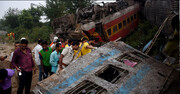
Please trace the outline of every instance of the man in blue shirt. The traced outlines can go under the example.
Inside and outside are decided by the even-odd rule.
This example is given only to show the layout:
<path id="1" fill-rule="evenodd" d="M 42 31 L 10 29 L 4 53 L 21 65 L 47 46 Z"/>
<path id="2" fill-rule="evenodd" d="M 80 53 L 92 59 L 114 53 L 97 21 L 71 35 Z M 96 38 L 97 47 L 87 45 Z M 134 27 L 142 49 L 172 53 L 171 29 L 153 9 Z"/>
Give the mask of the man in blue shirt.
<path id="1" fill-rule="evenodd" d="M 56 50 L 51 53 L 50 58 L 50 63 L 52 67 L 51 70 L 51 72 L 56 73 L 56 72 L 58 65 L 60 54 L 60 52 L 62 48 L 61 43 L 57 43 L 56 46 Z"/>

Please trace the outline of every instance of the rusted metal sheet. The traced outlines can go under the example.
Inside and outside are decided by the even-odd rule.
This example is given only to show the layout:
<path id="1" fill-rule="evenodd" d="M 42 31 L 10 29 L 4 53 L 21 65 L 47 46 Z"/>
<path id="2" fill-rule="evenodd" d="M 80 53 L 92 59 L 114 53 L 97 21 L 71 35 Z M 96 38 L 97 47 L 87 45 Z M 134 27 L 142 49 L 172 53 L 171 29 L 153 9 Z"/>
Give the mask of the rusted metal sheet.
<path id="1" fill-rule="evenodd" d="M 54 74 L 46 79 L 38 83 L 33 91 L 36 94 L 93 94 L 160 94 L 164 92 L 168 87 L 173 80 L 178 79 L 178 75 L 176 71 L 172 71 L 174 70 L 149 56 L 144 54 L 128 45 L 122 42 L 110 42 L 95 50 L 90 53 L 71 62 L 70 65 L 58 74 Z"/>

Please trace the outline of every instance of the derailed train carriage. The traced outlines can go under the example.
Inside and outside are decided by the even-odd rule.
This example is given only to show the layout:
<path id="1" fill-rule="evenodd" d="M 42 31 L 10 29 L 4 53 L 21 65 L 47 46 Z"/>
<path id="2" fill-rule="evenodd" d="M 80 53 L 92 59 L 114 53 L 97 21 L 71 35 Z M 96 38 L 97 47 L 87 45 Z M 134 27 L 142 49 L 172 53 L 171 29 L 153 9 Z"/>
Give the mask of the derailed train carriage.
<path id="1" fill-rule="evenodd" d="M 174 70 L 149 56 L 144 54 L 128 45 L 123 42 L 110 42 L 106 44 L 88 54 L 77 59 L 71 62 L 69 66 L 68 66 L 62 71 L 58 74 L 54 74 L 46 79 L 38 83 L 33 91 L 36 94 L 130 94 L 162 94 L 167 91 L 169 86 L 174 80 L 178 80 L 178 73 Z"/>
<path id="2" fill-rule="evenodd" d="M 106 5 L 103 6 L 95 5 L 94 6 L 87 9 L 82 11 L 80 10 L 78 10 L 76 15 L 72 14 L 66 15 L 62 17 L 54 19 L 52 23 L 52 26 L 54 30 L 54 34 L 59 37 L 60 37 L 64 36 L 69 38 L 72 39 L 80 40 L 84 36 L 88 38 L 93 37 L 97 39 L 97 42 L 104 42 L 111 41 L 115 40 L 120 37 L 124 38 L 125 37 L 138 26 L 139 20 L 139 15 L 138 15 L 140 8 L 140 4 L 137 2 L 128 3 L 127 1 L 122 1 L 124 0 L 113 3 L 110 3 Z M 73 32 L 78 28 L 79 28 L 84 32 Z M 77 26 L 77 27 L 74 26 L 78 25 Z M 133 1 L 135 0 L 131 0 Z"/>
<path id="3" fill-rule="evenodd" d="M 108 41 L 113 41 L 120 37 L 124 38 L 125 37 L 138 26 L 139 20 L 138 13 L 140 9 L 139 8 L 139 3 L 134 3 L 133 5 L 129 6 L 126 8 L 112 14 L 101 19 L 100 21 L 96 22 L 90 22 L 82 25 L 81 27 L 84 32 L 83 32 L 86 36 L 90 37 L 94 36 L 93 37 L 97 38 L 99 42 Z"/>

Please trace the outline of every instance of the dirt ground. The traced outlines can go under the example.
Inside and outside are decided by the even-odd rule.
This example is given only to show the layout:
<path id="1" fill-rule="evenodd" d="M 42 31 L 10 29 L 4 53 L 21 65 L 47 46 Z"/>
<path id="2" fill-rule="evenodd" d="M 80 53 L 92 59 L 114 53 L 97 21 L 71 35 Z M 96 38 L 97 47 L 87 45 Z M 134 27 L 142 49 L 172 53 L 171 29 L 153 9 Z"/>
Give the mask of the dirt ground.
<path id="1" fill-rule="evenodd" d="M 0 44 L 0 56 L 3 56 L 7 55 L 8 57 L 6 60 L 2 61 L 0 61 L 0 69 L 3 68 L 10 68 L 10 61 L 9 60 L 11 52 L 15 49 L 14 48 L 13 44 Z M 17 94 L 18 84 L 18 80 L 17 71 L 14 76 L 13 76 L 11 80 L 12 82 L 12 94 Z M 31 92 L 33 90 L 38 81 L 38 75 L 39 71 L 37 67 L 36 69 L 36 73 L 33 73 L 32 81 L 31 88 Z M 32 50 L 35 46 L 37 44 L 30 44 L 28 45 L 31 49 Z"/>

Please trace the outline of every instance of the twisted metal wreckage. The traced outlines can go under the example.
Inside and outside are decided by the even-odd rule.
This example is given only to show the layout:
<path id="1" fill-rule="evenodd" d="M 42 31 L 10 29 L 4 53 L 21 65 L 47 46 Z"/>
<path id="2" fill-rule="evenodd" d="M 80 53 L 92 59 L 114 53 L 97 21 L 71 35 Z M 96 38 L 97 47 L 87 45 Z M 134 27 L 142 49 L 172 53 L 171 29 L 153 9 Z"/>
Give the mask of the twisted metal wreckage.
<path id="1" fill-rule="evenodd" d="M 99 39 L 101 41 L 106 41 L 110 40 L 110 38 L 106 31 L 113 25 L 118 21 L 119 23 L 122 18 L 125 19 L 123 16 L 123 15 L 130 16 L 138 12 L 139 6 L 140 5 L 136 2 L 132 2 L 134 0 L 128 0 L 131 1 L 131 2 L 127 2 L 126 0 L 122 0 L 117 2 L 111 3 L 103 3 L 103 6 L 97 5 L 92 5 L 88 7 L 82 8 L 78 8 L 76 12 L 76 15 L 72 14 L 68 14 L 64 16 L 54 19 L 51 24 L 53 28 L 54 32 L 52 36 L 51 34 L 52 39 L 56 34 L 56 36 L 61 37 L 63 36 L 66 37 L 73 39 L 78 39 L 78 40 L 83 36 L 91 37 L 92 36 Z M 132 26 L 131 24 L 131 28 L 136 26 L 138 25 Z M 115 23 L 110 25 L 107 25 L 111 23 Z M 124 31 L 128 33 L 130 31 Z M 121 35 L 120 33 L 119 35 Z M 136 23 L 137 25 L 137 22 Z"/>

